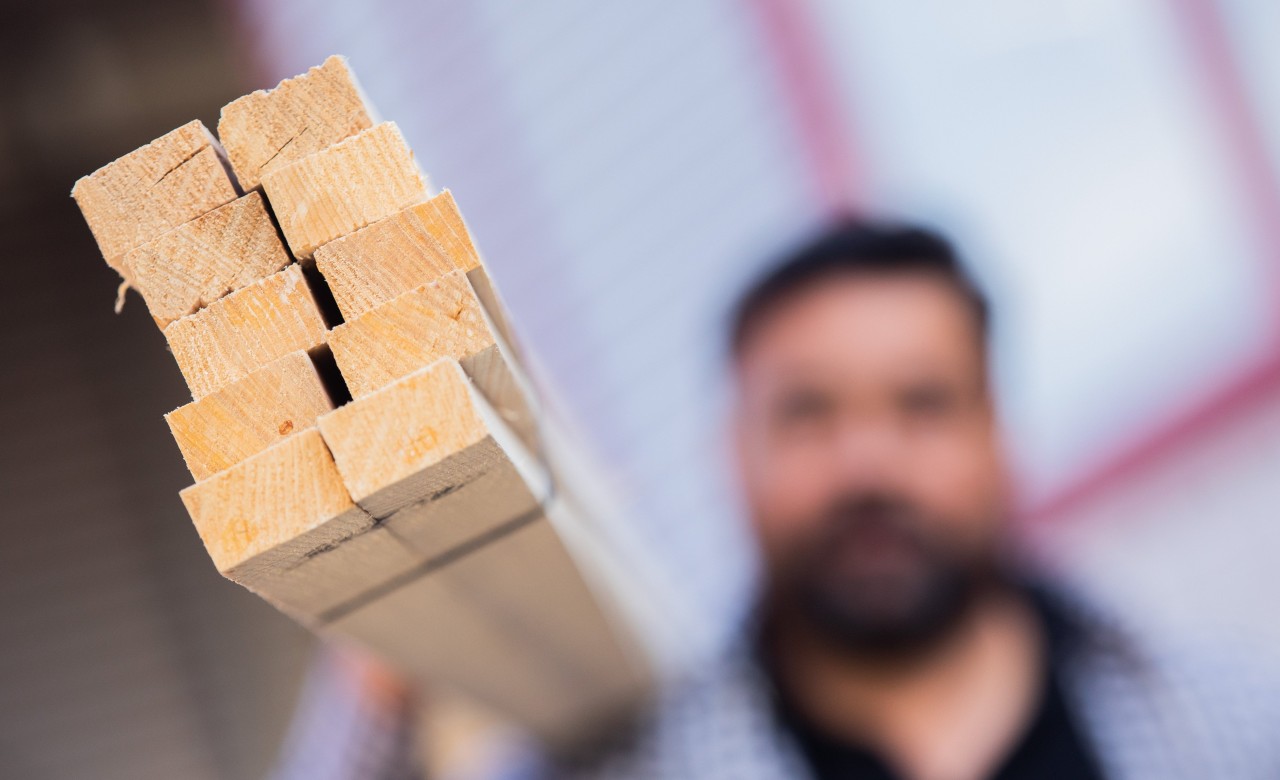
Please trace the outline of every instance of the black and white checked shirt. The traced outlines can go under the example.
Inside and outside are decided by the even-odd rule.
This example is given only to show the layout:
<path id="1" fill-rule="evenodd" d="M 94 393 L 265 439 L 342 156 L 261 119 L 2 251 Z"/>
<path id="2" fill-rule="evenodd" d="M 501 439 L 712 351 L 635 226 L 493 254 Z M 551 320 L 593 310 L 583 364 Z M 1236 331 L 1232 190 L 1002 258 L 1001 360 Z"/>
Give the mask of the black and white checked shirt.
<path id="1" fill-rule="evenodd" d="M 1069 703 L 1107 779 L 1118 780 L 1280 780 L 1280 681 L 1245 663 L 1212 654 L 1148 643 L 1119 621 L 1058 588 L 1048 593 L 1071 624 L 1073 639 L 1057 670 Z M 776 780 L 809 777 L 808 768 L 796 745 L 776 720 L 771 689 L 746 641 L 698 678 L 669 692 L 636 730 L 615 744 L 599 749 L 588 762 L 558 771 L 558 777 L 663 780 Z"/>
<path id="2" fill-rule="evenodd" d="M 1059 654 L 1058 672 L 1068 703 L 1108 780 L 1280 780 L 1280 679 L 1243 660 L 1181 646 L 1144 641 L 1140 632 L 1061 587 L 1049 592 L 1072 625 L 1073 640 L 1068 653 Z M 489 768 L 484 777 L 573 780 L 788 780 L 809 777 L 807 766 L 788 733 L 777 724 L 770 684 L 757 664 L 749 642 L 735 644 L 720 661 L 679 686 L 671 687 L 635 728 L 572 766 L 554 766 L 527 756 Z M 323 675 L 301 704 L 294 731 L 273 778 L 396 778 L 416 776 L 406 724 L 373 717 L 350 694 L 336 695 L 342 688 Z"/>

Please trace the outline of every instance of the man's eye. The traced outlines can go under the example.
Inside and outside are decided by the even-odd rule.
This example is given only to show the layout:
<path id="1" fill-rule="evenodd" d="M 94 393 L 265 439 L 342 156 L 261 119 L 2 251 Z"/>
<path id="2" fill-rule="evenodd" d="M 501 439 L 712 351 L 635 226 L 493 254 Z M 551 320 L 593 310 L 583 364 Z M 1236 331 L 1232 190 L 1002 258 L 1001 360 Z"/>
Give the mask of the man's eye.
<path id="1" fill-rule="evenodd" d="M 822 394 L 814 392 L 796 392 L 788 395 L 782 399 L 777 408 L 777 418 L 784 423 L 800 423 L 820 420 L 830 414 L 834 406 L 830 399 Z"/>
<path id="2" fill-rule="evenodd" d="M 929 385 L 911 388 L 902 394 L 900 402 L 904 410 L 910 414 L 927 415 L 935 415 L 948 411 L 956 405 L 956 395 L 948 388 L 937 385 Z"/>

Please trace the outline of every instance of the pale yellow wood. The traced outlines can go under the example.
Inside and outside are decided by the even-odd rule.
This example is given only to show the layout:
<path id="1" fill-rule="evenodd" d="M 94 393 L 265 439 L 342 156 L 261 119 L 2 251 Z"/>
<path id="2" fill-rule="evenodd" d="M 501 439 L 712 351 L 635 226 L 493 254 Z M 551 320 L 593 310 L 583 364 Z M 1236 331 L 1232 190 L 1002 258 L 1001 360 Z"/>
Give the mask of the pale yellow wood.
<path id="1" fill-rule="evenodd" d="M 540 503 L 546 493 L 547 483 L 543 479 L 531 485 L 491 437 L 453 454 L 427 471 L 398 481 L 364 499 L 363 505 L 374 513 L 390 531 L 424 558 L 436 557 L 503 527 L 529 513 L 540 513 Z"/>
<path id="2" fill-rule="evenodd" d="M 262 184 L 292 252 L 300 259 L 310 259 L 317 247 L 386 217 L 427 198 L 426 184 L 400 131 L 393 122 L 380 124 L 290 164 L 267 172 L 263 177 Z"/>
<path id="3" fill-rule="evenodd" d="M 553 746 L 566 747 L 598 734 L 633 707 L 645 689 L 645 677 L 618 646 L 607 623 L 546 519 L 537 519 L 436 569 L 403 575 L 377 598 L 327 624 L 329 632 L 357 639 L 415 678 L 464 692 L 516 721 Z"/>
<path id="4" fill-rule="evenodd" d="M 500 344 L 496 343 L 459 359 L 460 365 L 497 414 L 513 431 L 529 449 L 536 451 L 540 449 L 539 421 L 531 403 L 532 394 L 522 376 Z"/>
<path id="5" fill-rule="evenodd" d="M 371 309 L 455 270 L 469 271 L 479 265 L 479 259 L 452 194 L 446 189 L 426 202 L 409 207 L 346 236 L 334 240 L 318 248 L 315 253 L 316 264 L 324 276 L 345 319 L 353 320 Z"/>
<path id="6" fill-rule="evenodd" d="M 122 261 L 125 254 L 168 231 L 236 198 L 237 189 L 223 163 L 221 147 L 200 121 L 192 121 L 78 180 L 71 191 L 107 262 L 128 280 Z"/>
<path id="7" fill-rule="evenodd" d="M 182 490 L 180 495 L 218 571 L 238 581 L 260 569 L 295 564 L 316 546 L 350 536 L 349 530 L 373 525 L 371 518 L 353 503 L 318 430 L 309 428 L 214 476 Z M 334 539 L 328 531 L 340 528 Z"/>
<path id="8" fill-rule="evenodd" d="M 313 349 L 325 341 L 326 328 L 299 265 L 290 265 L 283 270 L 214 302 L 204 309 L 173 322 L 163 331 L 171 350 L 196 401 L 290 352 Z"/>
<path id="9" fill-rule="evenodd" d="M 523 452 L 523 468 L 510 454 L 520 447 L 455 361 L 443 360 L 319 418 L 320 429 L 355 500 L 387 531 L 422 557 L 421 563 L 326 611 L 318 620 L 332 632 L 358 639 L 421 679 L 453 685 L 487 702 L 550 741 L 566 743 L 603 723 L 636 701 L 650 679 L 636 655 L 604 613 L 548 519 L 549 482 Z"/>
<path id="10" fill-rule="evenodd" d="M 258 187 L 263 174 L 314 153 L 372 126 L 373 114 L 344 58 L 335 54 L 301 75 L 283 81 L 273 89 L 256 91 L 235 100 L 223 107 L 217 131 L 236 175 L 246 190 Z"/>
<path id="11" fill-rule="evenodd" d="M 196 400 L 166 416 L 196 481 L 181 497 L 218 570 L 312 628 L 366 644 L 425 680 L 467 691 L 554 742 L 571 742 L 636 700 L 649 681 L 632 633 L 612 622 L 618 601 L 602 583 L 589 544 L 574 538 L 589 522 L 573 515 L 544 458 L 527 383 L 512 361 L 510 327 L 450 192 L 428 199 L 425 183 L 397 126 L 373 122 L 345 62 L 333 57 L 318 69 L 227 105 L 220 126 L 246 185 L 262 190 L 239 200 L 218 144 L 195 122 L 81 181 L 73 192 L 110 263 L 143 291 Z M 268 239 L 267 209 L 274 213 L 294 256 L 316 260 L 348 322 L 332 333 L 335 358 L 356 399 L 333 410 L 312 359 L 329 337 L 306 279 L 272 230 L 273 250 L 256 251 Z M 221 201 L 196 185 L 216 171 L 225 183 Z"/>
<path id="12" fill-rule="evenodd" d="M 460 272 L 453 272 L 433 282 L 423 285 L 334 328 L 329 338 L 334 357 L 353 397 L 361 398 L 441 357 L 464 358 L 494 344 L 494 340 L 466 277 Z"/>
<path id="13" fill-rule="evenodd" d="M 205 479 L 265 449 L 292 434 L 314 426 L 316 417 L 334 408 L 311 358 L 302 351 L 287 354 L 210 394 L 170 412 L 165 417 L 189 470 L 197 480 Z"/>
<path id="14" fill-rule="evenodd" d="M 181 497 L 218 570 L 308 625 L 317 625 L 321 614 L 417 564 L 419 557 L 386 530 L 375 526 L 372 518 L 351 501 L 321 436 L 314 427 L 290 437 L 236 465 L 181 491 Z"/>
<path id="15" fill-rule="evenodd" d="M 424 257 L 405 236 L 416 233 L 405 226 L 423 224 L 419 217 L 405 218 L 419 206 L 320 248 L 315 259 L 339 301 L 369 303 L 380 299 L 414 278 L 435 279 L 374 306 L 333 329 L 328 341 L 340 370 L 354 398 L 363 397 L 442 357 L 457 358 L 488 400 L 530 447 L 536 447 L 536 422 L 526 393 L 527 387 L 512 370 L 510 351 L 495 338 L 495 326 L 508 326 L 505 314 L 482 265 L 466 270 L 412 265 L 412 259 L 398 266 L 396 258 Z M 353 239 L 364 238 L 372 231 L 387 238 L 351 243 Z M 371 274 L 359 270 L 370 257 L 374 259 Z M 430 233 L 416 232 L 417 237 L 430 239 Z M 336 254 L 326 254 L 334 246 L 340 248 Z M 491 310 L 484 308 L 483 300 L 488 299 Z"/>
<path id="16" fill-rule="evenodd" d="M 153 317 L 162 328 L 174 320 L 192 313 L 227 294 L 284 268 L 291 260 L 267 211 L 260 193 L 251 192 L 179 226 L 126 254 L 122 261 L 125 276 L 142 295 Z"/>
<path id="17" fill-rule="evenodd" d="M 490 432 L 472 403 L 469 380 L 455 361 L 442 360 L 407 376 L 373 394 L 351 402 L 319 418 L 318 424 L 354 499 L 377 517 L 383 518 L 400 508 L 484 471 L 484 464 L 472 464 L 468 458 L 444 471 L 428 468 L 485 441 Z M 477 451 L 486 456 L 495 452 L 491 444 Z"/>
<path id="18" fill-rule="evenodd" d="M 492 329 L 497 337 L 503 342 L 504 350 L 510 352 L 517 363 L 522 363 L 522 355 L 520 346 L 515 336 L 506 307 L 496 287 L 493 283 L 484 265 L 480 264 L 466 273 L 477 298 L 480 302 Z"/>

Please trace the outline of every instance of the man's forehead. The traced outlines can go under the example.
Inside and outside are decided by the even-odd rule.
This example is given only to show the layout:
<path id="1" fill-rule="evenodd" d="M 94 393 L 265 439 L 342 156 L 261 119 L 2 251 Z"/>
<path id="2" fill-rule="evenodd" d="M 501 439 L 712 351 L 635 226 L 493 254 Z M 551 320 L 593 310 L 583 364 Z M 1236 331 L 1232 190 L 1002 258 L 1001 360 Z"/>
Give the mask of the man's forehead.
<path id="1" fill-rule="evenodd" d="M 835 361 L 859 356 L 882 359 L 907 359 L 921 355 L 969 357 L 981 351 L 982 335 L 975 317 L 960 292 L 940 276 L 924 273 L 860 274 L 840 275 L 817 280 L 786 295 L 762 312 L 739 347 L 738 362 L 744 368 L 760 362 Z"/>

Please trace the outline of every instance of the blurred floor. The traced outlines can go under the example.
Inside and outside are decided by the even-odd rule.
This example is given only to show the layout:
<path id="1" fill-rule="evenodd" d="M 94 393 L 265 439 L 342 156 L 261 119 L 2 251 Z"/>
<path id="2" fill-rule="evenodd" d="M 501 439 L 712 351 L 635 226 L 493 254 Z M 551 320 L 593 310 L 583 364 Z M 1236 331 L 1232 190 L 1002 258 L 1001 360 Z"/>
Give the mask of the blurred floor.
<path id="1" fill-rule="evenodd" d="M 54 3 L 4 7 L 0 30 L 0 231 L 4 241 L 0 295 L 0 493 L 3 497 L 0 592 L 0 776 L 19 778 L 244 778 L 261 776 L 273 758 L 312 645 L 304 632 L 265 604 L 215 574 L 177 497 L 190 480 L 161 415 L 189 399 L 181 378 L 141 301 L 133 296 L 120 317 L 111 312 L 117 278 L 104 263 L 68 192 L 76 178 L 195 116 L 213 128 L 219 106 L 248 89 L 244 60 L 232 45 L 233 34 L 211 5 L 131 0 L 111 3 Z"/>

